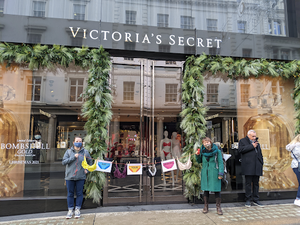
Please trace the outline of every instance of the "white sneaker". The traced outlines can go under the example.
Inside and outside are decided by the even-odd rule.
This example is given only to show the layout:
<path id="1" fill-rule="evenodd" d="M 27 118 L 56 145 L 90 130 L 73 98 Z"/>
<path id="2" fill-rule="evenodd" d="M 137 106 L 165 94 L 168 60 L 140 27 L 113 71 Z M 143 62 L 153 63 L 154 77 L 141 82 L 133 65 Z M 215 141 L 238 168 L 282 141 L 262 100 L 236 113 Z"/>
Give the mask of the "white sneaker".
<path id="1" fill-rule="evenodd" d="M 75 209 L 75 216 L 74 217 L 75 219 L 80 218 L 80 209 Z"/>
<path id="2" fill-rule="evenodd" d="M 72 218 L 73 214 L 73 211 L 74 210 L 70 209 L 67 214 L 66 219 L 68 219 Z"/>
<path id="3" fill-rule="evenodd" d="M 300 206 L 300 199 L 295 199 L 294 204 L 298 206 Z"/>

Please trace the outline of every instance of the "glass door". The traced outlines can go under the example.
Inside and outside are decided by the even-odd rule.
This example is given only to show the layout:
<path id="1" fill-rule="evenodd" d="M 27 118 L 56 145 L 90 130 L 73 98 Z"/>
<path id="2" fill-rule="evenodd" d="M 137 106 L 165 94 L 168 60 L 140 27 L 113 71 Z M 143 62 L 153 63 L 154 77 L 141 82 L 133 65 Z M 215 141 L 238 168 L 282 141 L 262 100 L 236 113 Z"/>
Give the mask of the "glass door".
<path id="1" fill-rule="evenodd" d="M 183 62 L 171 62 L 132 58 L 126 58 L 114 57 L 112 63 L 111 81 L 112 93 L 114 100 L 112 107 L 113 117 L 109 129 L 109 136 L 107 160 L 113 161 L 113 169 L 111 173 L 107 175 L 107 183 L 104 189 L 103 204 L 108 205 L 141 204 L 148 204 L 155 201 L 160 201 L 167 202 L 171 200 L 184 201 L 183 195 L 182 174 L 177 170 L 170 172 L 162 173 L 161 164 L 161 160 L 168 160 L 176 157 L 180 157 L 180 153 L 183 142 L 179 125 L 180 121 L 179 116 L 181 109 L 180 89 L 182 69 Z M 127 164 L 142 164 L 142 175 L 127 175 Z M 173 198 L 178 195 L 180 198 Z M 169 144 L 166 148 L 165 143 Z M 166 154 L 167 150 L 171 153 Z"/>

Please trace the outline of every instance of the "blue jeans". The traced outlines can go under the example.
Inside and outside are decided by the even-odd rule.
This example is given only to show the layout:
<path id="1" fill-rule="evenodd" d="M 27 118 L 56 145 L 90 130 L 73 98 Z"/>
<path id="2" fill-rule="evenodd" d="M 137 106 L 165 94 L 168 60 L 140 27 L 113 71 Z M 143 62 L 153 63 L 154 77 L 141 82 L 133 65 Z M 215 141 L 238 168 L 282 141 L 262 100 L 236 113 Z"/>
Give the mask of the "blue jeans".
<path id="1" fill-rule="evenodd" d="M 300 171 L 299 173 L 298 168 L 293 168 L 293 170 L 297 177 L 298 182 L 298 186 L 297 199 L 300 199 Z"/>
<path id="2" fill-rule="evenodd" d="M 67 197 L 68 209 L 74 209 L 74 192 L 76 186 L 76 204 L 75 209 L 80 209 L 83 201 L 83 189 L 85 180 L 66 180 L 67 190 L 68 194 Z"/>

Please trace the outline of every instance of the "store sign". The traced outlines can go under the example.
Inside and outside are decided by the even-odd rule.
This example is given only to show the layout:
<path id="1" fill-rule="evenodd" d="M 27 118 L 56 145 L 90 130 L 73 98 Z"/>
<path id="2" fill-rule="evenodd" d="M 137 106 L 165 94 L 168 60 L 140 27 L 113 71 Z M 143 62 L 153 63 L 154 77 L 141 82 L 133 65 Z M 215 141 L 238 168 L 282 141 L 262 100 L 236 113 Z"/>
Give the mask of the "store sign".
<path id="1" fill-rule="evenodd" d="M 83 33 L 82 39 L 86 39 L 91 38 L 89 39 L 96 40 L 100 39 L 103 41 L 124 42 L 133 43 L 152 44 L 161 45 L 161 44 L 173 46 L 173 45 L 180 46 L 188 46 L 192 47 L 194 46 L 202 48 L 214 48 L 212 47 L 220 48 L 220 44 L 222 40 L 217 38 L 213 38 L 189 37 L 179 36 L 172 34 L 164 36 L 161 34 L 150 33 L 148 34 L 143 34 L 135 32 L 124 32 L 114 31 L 114 32 L 107 30 L 92 30 L 89 32 L 87 32 L 87 29 L 79 27 L 73 28 L 74 27 L 69 27 L 72 34 L 73 38 L 77 37 L 78 33 Z M 167 40 L 164 43 L 163 40 Z"/>

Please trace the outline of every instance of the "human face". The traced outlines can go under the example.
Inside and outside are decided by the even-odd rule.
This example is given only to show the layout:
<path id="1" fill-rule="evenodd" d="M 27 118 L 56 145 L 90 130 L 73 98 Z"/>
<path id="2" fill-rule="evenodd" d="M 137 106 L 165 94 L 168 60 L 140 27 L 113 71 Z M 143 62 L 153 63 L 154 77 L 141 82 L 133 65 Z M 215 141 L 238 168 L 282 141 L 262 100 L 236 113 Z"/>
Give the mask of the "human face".
<path id="1" fill-rule="evenodd" d="M 207 140 L 205 140 L 204 139 L 203 144 L 205 147 L 205 148 L 210 149 L 211 147 L 211 142 Z M 207 147 L 208 146 L 210 147 Z"/>
<path id="2" fill-rule="evenodd" d="M 81 138 L 75 138 L 75 139 L 73 143 L 74 148 L 77 150 L 81 149 L 82 145 L 82 140 Z M 76 145 L 75 143 L 81 143 L 80 145 Z"/>
<path id="3" fill-rule="evenodd" d="M 256 133 L 252 132 L 249 134 L 248 133 L 248 138 L 253 141 L 257 140 L 256 139 Z"/>

